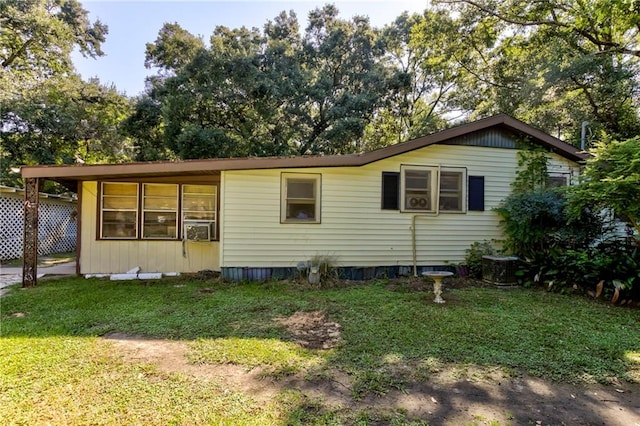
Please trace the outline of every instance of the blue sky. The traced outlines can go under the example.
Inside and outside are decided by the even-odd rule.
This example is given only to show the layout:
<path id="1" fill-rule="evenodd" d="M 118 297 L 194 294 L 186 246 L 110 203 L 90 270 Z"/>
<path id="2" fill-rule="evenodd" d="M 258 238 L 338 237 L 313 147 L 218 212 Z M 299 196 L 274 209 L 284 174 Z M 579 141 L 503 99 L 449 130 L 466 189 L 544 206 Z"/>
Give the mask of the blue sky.
<path id="1" fill-rule="evenodd" d="M 281 1 L 251 1 L 247 0 L 233 1 L 168 1 L 82 0 L 83 7 L 88 10 L 92 21 L 99 19 L 109 27 L 109 33 L 103 46 L 104 56 L 96 59 L 84 58 L 78 54 L 74 54 L 74 64 L 84 79 L 97 76 L 103 84 L 115 84 L 119 91 L 131 96 L 137 95 L 144 90 L 144 79 L 155 72 L 144 67 L 145 44 L 155 40 L 160 29 L 165 22 L 176 22 L 195 35 L 201 35 L 206 42 L 216 26 L 223 25 L 232 28 L 244 26 L 262 28 L 266 21 L 273 18 L 283 10 L 294 10 L 302 28 L 306 27 L 308 12 L 327 3 L 333 3 L 339 8 L 341 18 L 349 18 L 355 15 L 364 15 L 369 17 L 373 26 L 380 27 L 391 22 L 405 10 L 412 12 L 421 12 L 428 6 L 428 0 L 400 0 L 396 1 L 384 0 L 317 1 L 313 0 Z"/>

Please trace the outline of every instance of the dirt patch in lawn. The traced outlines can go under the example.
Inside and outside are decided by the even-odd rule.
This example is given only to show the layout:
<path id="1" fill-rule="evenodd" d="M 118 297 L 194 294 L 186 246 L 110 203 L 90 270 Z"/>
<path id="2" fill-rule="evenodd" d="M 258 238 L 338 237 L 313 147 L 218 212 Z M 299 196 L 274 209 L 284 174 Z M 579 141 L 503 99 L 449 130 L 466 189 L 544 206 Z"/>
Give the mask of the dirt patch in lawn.
<path id="1" fill-rule="evenodd" d="M 365 411 L 373 415 L 400 410 L 410 419 L 422 419 L 433 425 L 483 424 L 596 425 L 611 425 L 640 426 L 640 384 L 619 383 L 611 386 L 591 385 L 580 386 L 552 383 L 534 377 L 506 375 L 502 370 L 474 366 L 438 365 L 424 374 L 424 366 L 399 364 L 394 367 L 397 381 L 384 392 L 359 394 L 356 390 L 357 381 L 354 377 L 337 370 L 322 371 L 320 375 L 304 372 L 289 376 L 273 378 L 260 369 L 227 364 L 213 365 L 191 364 L 187 361 L 188 343 L 183 341 L 153 340 L 116 333 L 103 336 L 111 342 L 125 362 L 141 362 L 155 364 L 160 371 L 185 374 L 199 380 L 215 381 L 225 390 L 243 392 L 262 402 L 272 401 L 283 390 L 297 390 L 327 410 L 353 413 Z M 340 342 L 340 325 L 329 321 L 322 311 L 310 312 L 298 312 L 288 318 L 279 318 L 276 322 L 285 325 L 298 344 L 310 348 L 331 348 Z"/>
<path id="2" fill-rule="evenodd" d="M 310 349 L 329 349 L 338 345 L 341 340 L 340 336 L 341 330 L 340 324 L 328 320 L 325 312 L 321 311 L 314 311 L 312 312 L 297 312 L 289 317 L 283 318 L 277 318 L 276 321 L 286 327 L 288 331 L 294 338 L 296 342 L 303 347 Z"/>

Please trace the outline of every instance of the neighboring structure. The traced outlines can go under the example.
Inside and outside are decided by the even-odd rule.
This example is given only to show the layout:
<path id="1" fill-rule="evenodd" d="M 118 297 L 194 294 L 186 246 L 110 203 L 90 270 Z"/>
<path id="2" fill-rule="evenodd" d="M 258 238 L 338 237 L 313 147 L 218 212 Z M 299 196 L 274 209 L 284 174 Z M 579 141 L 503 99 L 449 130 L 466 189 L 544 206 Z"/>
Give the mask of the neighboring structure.
<path id="1" fill-rule="evenodd" d="M 290 274 L 299 263 L 317 256 L 331 257 L 335 265 L 350 270 L 365 268 L 372 274 L 384 272 L 388 275 L 448 265 L 463 261 L 466 249 L 474 242 L 502 238 L 498 215 L 491 210 L 509 194 L 517 169 L 517 151 L 527 144 L 542 146 L 550 152 L 549 172 L 557 185 L 561 180 L 567 184 L 579 173 L 580 163 L 585 157 L 578 149 L 506 115 L 500 115 L 364 154 L 308 157 L 219 159 L 103 165 L 41 166 L 23 167 L 22 174 L 26 180 L 53 179 L 78 192 L 80 207 L 80 226 L 79 273 L 120 273 L 138 266 L 145 272 L 192 272 L 205 269 L 222 271 L 225 276 L 233 278 Z"/>
<path id="2" fill-rule="evenodd" d="M 77 209 L 75 200 L 68 197 L 50 194 L 40 193 L 38 245 L 38 255 L 45 255 L 55 253 L 76 251 L 76 219 Z M 23 257 L 24 212 L 25 190 L 0 185 L 0 260 L 9 260 Z"/>

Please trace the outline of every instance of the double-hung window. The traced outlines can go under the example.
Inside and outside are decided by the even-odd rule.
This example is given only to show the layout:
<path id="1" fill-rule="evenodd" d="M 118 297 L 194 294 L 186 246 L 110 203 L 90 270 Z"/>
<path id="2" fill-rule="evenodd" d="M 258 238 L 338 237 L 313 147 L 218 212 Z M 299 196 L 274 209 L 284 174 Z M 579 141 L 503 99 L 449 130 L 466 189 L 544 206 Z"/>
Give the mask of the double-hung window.
<path id="1" fill-rule="evenodd" d="M 439 210 L 447 212 L 464 212 L 466 199 L 465 194 L 466 187 L 466 169 L 462 168 L 455 168 L 443 167 L 440 172 L 439 193 Z"/>
<path id="2" fill-rule="evenodd" d="M 320 205 L 321 183 L 321 174 L 282 173 L 281 180 L 281 223 L 320 223 Z"/>
<path id="3" fill-rule="evenodd" d="M 442 212 L 466 212 L 466 169 L 459 167 L 441 167 L 413 165 L 402 165 L 400 177 L 400 201 L 401 211 L 429 213 Z"/>

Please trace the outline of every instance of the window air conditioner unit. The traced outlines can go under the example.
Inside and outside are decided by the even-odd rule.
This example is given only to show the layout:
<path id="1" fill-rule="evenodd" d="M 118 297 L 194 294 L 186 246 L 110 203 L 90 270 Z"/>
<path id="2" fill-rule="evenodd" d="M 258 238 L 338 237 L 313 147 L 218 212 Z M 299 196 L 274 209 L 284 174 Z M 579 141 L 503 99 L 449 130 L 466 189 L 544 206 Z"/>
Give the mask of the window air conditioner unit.
<path id="1" fill-rule="evenodd" d="M 422 209 L 426 208 L 428 203 L 428 201 L 426 197 L 410 197 L 409 200 L 409 204 L 411 208 Z"/>
<path id="2" fill-rule="evenodd" d="M 211 241 L 211 224 L 207 222 L 185 222 L 184 228 L 185 226 L 184 235 L 186 240 L 193 241 Z"/>

